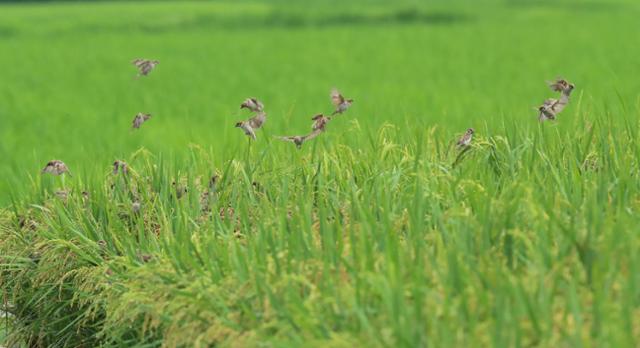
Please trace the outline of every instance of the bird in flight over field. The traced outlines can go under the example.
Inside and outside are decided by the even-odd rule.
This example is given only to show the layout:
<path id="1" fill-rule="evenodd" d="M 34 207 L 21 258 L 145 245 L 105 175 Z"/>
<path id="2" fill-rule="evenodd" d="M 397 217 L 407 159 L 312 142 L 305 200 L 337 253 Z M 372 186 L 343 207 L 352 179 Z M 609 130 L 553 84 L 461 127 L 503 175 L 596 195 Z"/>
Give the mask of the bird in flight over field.
<path id="1" fill-rule="evenodd" d="M 55 175 L 60 175 L 66 173 L 72 176 L 68 169 L 67 165 L 63 162 L 59 160 L 53 160 L 48 162 L 44 168 L 42 170 L 42 174 L 47 173 Z"/>
<path id="2" fill-rule="evenodd" d="M 137 67 L 139 71 L 137 76 L 135 77 L 138 78 L 141 76 L 147 76 L 159 63 L 160 62 L 156 60 L 140 59 L 136 59 L 132 61 L 132 64 L 136 66 Z"/>
<path id="3" fill-rule="evenodd" d="M 354 100 L 352 99 L 345 99 L 342 95 L 338 90 L 334 88 L 334 89 L 331 90 L 331 100 L 336 109 L 335 110 L 332 114 L 332 116 L 338 114 L 340 114 L 346 111 L 352 104 Z"/>
<path id="4" fill-rule="evenodd" d="M 461 148 L 465 148 L 469 146 L 472 140 L 472 139 L 474 133 L 474 129 L 470 127 L 458 141 L 456 145 Z"/>
<path id="5" fill-rule="evenodd" d="M 325 116 L 322 114 L 316 114 L 312 119 L 314 122 L 312 126 L 312 130 L 315 131 L 319 130 L 324 132 L 326 124 L 331 120 L 331 117 Z"/>
<path id="6" fill-rule="evenodd" d="M 141 113 L 137 113 L 132 122 L 132 128 L 137 129 L 139 129 L 142 124 L 147 121 L 151 118 L 151 115 L 149 114 Z"/>
<path id="7" fill-rule="evenodd" d="M 246 108 L 253 112 L 261 112 L 264 110 L 264 106 L 262 102 L 261 102 L 255 98 L 248 98 L 241 104 L 240 109 Z"/>
<path id="8" fill-rule="evenodd" d="M 316 137 L 321 134 L 324 130 L 314 130 L 314 131 L 306 135 L 286 136 L 276 136 L 279 140 L 291 142 L 295 144 L 296 148 L 300 149 L 303 143 Z"/>
<path id="9" fill-rule="evenodd" d="M 265 123 L 266 119 L 266 113 L 260 111 L 257 115 L 245 121 L 240 121 L 236 123 L 235 127 L 241 128 L 245 134 L 255 140 L 256 138 L 255 130 L 261 128 L 264 123 Z"/>

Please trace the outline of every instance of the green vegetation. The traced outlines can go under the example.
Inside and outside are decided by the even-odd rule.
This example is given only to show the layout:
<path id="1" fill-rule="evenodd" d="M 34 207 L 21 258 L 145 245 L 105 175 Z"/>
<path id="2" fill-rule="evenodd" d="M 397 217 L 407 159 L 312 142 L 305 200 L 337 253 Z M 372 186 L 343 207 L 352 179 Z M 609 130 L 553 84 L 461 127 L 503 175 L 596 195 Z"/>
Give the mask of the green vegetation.
<path id="1" fill-rule="evenodd" d="M 13 4 L 0 6 L 0 137 L 0 203 L 0 288 L 4 310 L 11 312 L 8 345 L 39 347 L 177 347 L 236 346 L 387 347 L 450 346 L 635 347 L 640 343 L 640 179 L 638 47 L 620 41 L 640 34 L 637 22 L 640 6 L 634 2 L 534 1 L 383 4 L 324 2 L 312 5 L 243 1 L 236 3 L 145 2 L 74 4 Z M 330 122 L 326 133 L 296 150 L 293 144 L 277 141 L 273 136 L 309 132 L 312 114 L 332 111 L 328 93 L 334 86 L 356 101 L 353 107 Z M 538 123 L 535 107 L 553 94 L 544 82 L 561 75 L 577 84 L 571 102 L 555 122 Z M 232 125 L 249 115 L 237 108 L 250 95 L 263 100 L 269 118 L 253 143 Z M 156 58 L 162 63 L 147 77 L 136 80 L 132 58 Z M 74 177 L 39 174 L 50 159 L 64 160 Z M 468 126 L 477 130 L 471 148 L 462 155 L 452 144 Z M 134 132 L 130 123 L 137 112 L 150 112 L 154 117 Z M 128 175 L 110 173 L 115 159 L 128 162 Z M 207 184 L 213 174 L 220 178 L 213 189 Z"/>

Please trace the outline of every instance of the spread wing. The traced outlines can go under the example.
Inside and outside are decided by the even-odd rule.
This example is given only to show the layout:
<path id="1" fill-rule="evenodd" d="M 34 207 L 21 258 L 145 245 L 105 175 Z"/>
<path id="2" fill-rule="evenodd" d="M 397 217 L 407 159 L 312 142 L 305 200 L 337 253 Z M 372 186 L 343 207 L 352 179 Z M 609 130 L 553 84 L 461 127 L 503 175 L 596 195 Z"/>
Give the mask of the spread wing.
<path id="1" fill-rule="evenodd" d="M 334 106 L 337 106 L 343 103 L 344 102 L 344 98 L 338 90 L 334 88 L 334 89 L 331 90 L 331 99 Z"/>
<path id="2" fill-rule="evenodd" d="M 553 108 L 558 102 L 558 100 L 553 98 L 549 98 L 544 101 L 542 106 L 546 108 Z"/>
<path id="3" fill-rule="evenodd" d="M 551 106 L 552 111 L 556 114 L 561 112 L 567 105 L 567 101 L 565 100 L 558 100 L 552 105 Z"/>
<path id="4" fill-rule="evenodd" d="M 295 139 L 298 137 L 296 136 L 276 136 L 276 138 L 282 141 L 295 142 Z"/>
<path id="5" fill-rule="evenodd" d="M 552 82 L 547 82 L 549 86 L 553 91 L 560 92 L 567 88 L 567 87 L 569 84 L 566 80 L 562 79 L 557 79 L 556 81 Z"/>
<path id="6" fill-rule="evenodd" d="M 249 122 L 242 122 L 239 127 L 241 128 L 246 135 L 252 137 L 250 138 L 256 139 L 256 136 L 254 131 Z"/>
<path id="7" fill-rule="evenodd" d="M 310 140 L 316 137 L 322 133 L 323 131 L 320 129 L 316 130 L 315 130 L 309 134 L 304 136 L 303 138 L 306 142 L 306 140 Z"/>
<path id="8" fill-rule="evenodd" d="M 266 120 L 266 114 L 262 112 L 260 112 L 255 116 L 249 119 L 248 122 L 252 128 L 257 129 L 261 127 L 264 123 Z"/>

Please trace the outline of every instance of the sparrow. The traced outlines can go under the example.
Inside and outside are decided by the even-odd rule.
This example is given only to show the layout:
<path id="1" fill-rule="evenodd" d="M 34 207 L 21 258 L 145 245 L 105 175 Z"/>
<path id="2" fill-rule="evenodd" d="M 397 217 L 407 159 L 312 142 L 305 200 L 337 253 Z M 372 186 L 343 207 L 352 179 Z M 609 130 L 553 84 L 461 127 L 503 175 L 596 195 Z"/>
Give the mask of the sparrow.
<path id="1" fill-rule="evenodd" d="M 132 122 L 132 128 L 137 129 L 139 129 L 142 124 L 147 121 L 152 117 L 150 114 L 141 113 L 137 113 Z"/>
<path id="2" fill-rule="evenodd" d="M 42 174 L 47 173 L 55 175 L 60 175 L 64 173 L 66 173 L 70 175 L 68 176 L 72 176 L 68 169 L 68 168 L 65 163 L 59 160 L 53 160 L 48 162 L 41 172 L 44 173 Z"/>
<path id="3" fill-rule="evenodd" d="M 289 136 L 276 136 L 279 140 L 293 142 L 296 146 L 299 150 L 300 149 L 303 143 L 316 137 L 322 133 L 324 131 L 319 129 L 320 130 L 315 130 L 309 134 L 305 135 Z"/>
<path id="4" fill-rule="evenodd" d="M 345 112 L 352 104 L 354 100 L 352 99 L 345 99 L 338 90 L 334 88 L 331 92 L 331 100 L 336 109 L 335 110 L 332 114 L 331 116 Z"/>
<path id="5" fill-rule="evenodd" d="M 139 72 L 136 78 L 138 78 L 141 76 L 147 76 L 155 67 L 155 66 L 159 64 L 159 61 L 155 60 L 140 59 L 136 59 L 132 61 L 133 66 L 134 65 L 138 68 Z"/>
<path id="6" fill-rule="evenodd" d="M 311 120 L 315 121 L 314 122 L 312 126 L 312 130 L 315 131 L 319 130 L 324 132 L 326 124 L 331 120 L 331 117 L 325 116 L 322 114 L 316 114 Z"/>
<path id="7" fill-rule="evenodd" d="M 119 171 L 123 174 L 126 175 L 128 172 L 128 167 L 125 161 L 117 160 L 113 163 L 113 174 L 116 175 L 117 175 Z"/>
<path id="8" fill-rule="evenodd" d="M 567 91 L 570 95 L 570 93 L 575 87 L 575 85 L 571 83 L 564 79 L 557 79 L 556 81 L 552 82 L 547 82 L 550 88 L 554 91 L 559 92 L 563 92 Z"/>
<path id="9" fill-rule="evenodd" d="M 458 147 L 463 148 L 468 147 L 471 143 L 474 132 L 474 128 L 469 128 L 465 133 L 458 141 L 456 144 Z"/>
<path id="10" fill-rule="evenodd" d="M 257 99 L 252 97 L 253 98 L 248 98 L 241 104 L 240 109 L 246 108 L 253 112 L 262 112 L 264 108 L 264 105 L 258 100 Z"/>
<path id="11" fill-rule="evenodd" d="M 241 121 L 236 123 L 235 127 L 241 128 L 245 134 L 255 140 L 256 138 L 255 130 L 261 128 L 266 121 L 267 114 L 262 111 L 253 117 L 245 121 Z"/>

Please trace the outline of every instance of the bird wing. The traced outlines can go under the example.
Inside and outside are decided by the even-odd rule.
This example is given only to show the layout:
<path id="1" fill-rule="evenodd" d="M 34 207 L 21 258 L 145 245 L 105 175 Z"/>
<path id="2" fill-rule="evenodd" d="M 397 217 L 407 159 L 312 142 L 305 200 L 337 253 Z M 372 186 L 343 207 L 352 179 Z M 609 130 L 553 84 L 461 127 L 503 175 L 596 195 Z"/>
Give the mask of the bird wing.
<path id="1" fill-rule="evenodd" d="M 282 141 L 294 142 L 296 137 L 297 136 L 276 136 L 276 138 Z"/>
<path id="2" fill-rule="evenodd" d="M 333 88 L 331 92 L 331 99 L 334 106 L 337 106 L 343 103 L 344 102 L 344 98 L 337 89 Z"/>
<path id="3" fill-rule="evenodd" d="M 266 119 L 266 114 L 262 112 L 258 113 L 258 114 L 251 118 L 247 121 L 252 128 L 257 129 L 261 127 L 265 121 Z"/>
<path id="4" fill-rule="evenodd" d="M 560 92 L 564 90 L 568 85 L 568 82 L 565 80 L 561 78 L 560 78 L 555 81 L 551 82 L 547 82 L 549 86 L 553 91 Z"/>
<path id="5" fill-rule="evenodd" d="M 320 129 L 318 129 L 308 134 L 303 137 L 303 140 L 310 140 L 316 137 L 322 133 L 323 131 Z"/>
<path id="6" fill-rule="evenodd" d="M 551 106 L 551 110 L 556 114 L 561 112 L 567 105 L 568 101 L 564 100 L 558 100 L 552 105 Z"/>
<path id="7" fill-rule="evenodd" d="M 546 108 L 551 107 L 558 103 L 558 100 L 553 98 L 549 98 L 544 101 L 542 106 Z"/>

